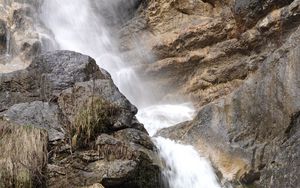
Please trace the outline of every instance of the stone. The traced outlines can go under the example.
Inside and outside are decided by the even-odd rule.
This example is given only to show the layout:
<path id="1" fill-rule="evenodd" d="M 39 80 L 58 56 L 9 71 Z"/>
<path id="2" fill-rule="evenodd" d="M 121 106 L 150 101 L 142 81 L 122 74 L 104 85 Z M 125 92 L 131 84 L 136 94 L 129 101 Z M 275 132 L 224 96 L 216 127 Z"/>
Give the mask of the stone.
<path id="1" fill-rule="evenodd" d="M 261 0 L 263 1 L 257 0 L 236 0 L 234 6 L 234 13 L 237 21 L 240 25 L 242 27 L 250 27 L 256 24 L 257 21 L 271 11 L 282 7 L 291 3 L 294 0 Z"/>
<path id="2" fill-rule="evenodd" d="M 69 51 L 54 51 L 37 56 L 26 69 L 10 73 L 4 73 L 0 75 L 0 117 L 18 125 L 20 130 L 30 125 L 33 129 L 43 130 L 47 136 L 48 160 L 43 168 L 48 170 L 44 177 L 47 181 L 47 187 L 86 187 L 103 185 L 107 187 L 158 187 L 160 183 L 160 172 L 161 166 L 157 154 L 156 148 L 142 125 L 136 119 L 137 108 L 129 102 L 114 84 L 109 74 L 98 67 L 94 59 L 88 56 Z M 38 141 L 37 137 L 31 137 L 32 141 Z"/>
<path id="3" fill-rule="evenodd" d="M 63 161 L 55 164 L 51 164 L 51 167 L 48 178 L 49 180 L 48 187 L 57 187 L 69 185 L 76 186 L 89 186 L 100 182 L 105 187 L 158 187 L 160 184 L 160 163 L 156 153 L 153 152 L 153 148 L 150 150 L 140 145 L 138 147 L 129 139 L 112 135 L 102 134 L 97 137 L 94 150 L 77 151 L 71 156 L 66 157 Z M 135 134 L 139 130 L 131 130 L 131 134 Z M 119 131 L 115 133 L 118 134 Z"/>
<path id="4" fill-rule="evenodd" d="M 47 102 L 56 99 L 61 91 L 66 89 L 78 82 L 86 81 L 99 78 L 106 78 L 105 74 L 103 74 L 93 58 L 77 53 L 68 51 L 57 51 L 53 52 L 49 52 L 35 58 L 29 67 L 24 70 L 17 71 L 12 73 L 0 73 L 0 111 L 6 109 L 14 104 L 35 101 L 42 101 Z"/>
<path id="5" fill-rule="evenodd" d="M 6 23 L 6 31 L 5 36 L 1 36 L 0 49 L 0 54 L 5 53 L 5 57 L 1 57 L 0 73 L 5 73 L 23 69 L 27 67 L 31 62 L 32 59 L 38 55 L 48 50 L 54 49 L 57 44 L 53 42 L 54 37 L 52 33 L 43 25 L 39 19 L 38 15 L 40 4 L 41 6 L 42 1 L 35 1 L 37 0 L 29 1 L 30 0 L 25 1 L 21 0 L 17 1 L 6 0 L 4 1 L 0 1 L 0 20 L 4 20 Z M 3 43 L 3 39 L 5 39 L 5 50 L 3 53 Z"/>
<path id="6" fill-rule="evenodd" d="M 93 100 L 95 105 L 101 101 L 105 103 L 111 104 L 108 110 L 115 110 L 115 117 L 111 125 L 110 129 L 115 130 L 122 129 L 128 127 L 132 127 L 134 115 L 137 113 L 137 108 L 130 103 L 119 91 L 117 87 L 113 84 L 112 80 L 93 80 L 95 81 L 81 82 L 76 83 L 73 87 L 63 91 L 58 98 L 58 103 L 64 115 L 68 117 L 70 122 L 74 123 L 78 114 L 83 107 L 86 108 L 84 105 L 90 103 L 90 108 L 93 109 Z"/>
<path id="7" fill-rule="evenodd" d="M 36 101 L 31 103 L 23 103 L 17 104 L 11 107 L 6 111 L 2 114 L 4 118 L 10 121 L 20 125 L 29 125 L 41 129 L 47 130 L 50 142 L 61 140 L 65 140 L 65 132 L 61 123 L 63 121 L 61 116 L 60 118 L 60 112 L 57 105 L 53 104 L 45 103 L 40 101 Z"/>
<path id="8" fill-rule="evenodd" d="M 6 39 L 7 33 L 6 23 L 5 21 L 0 19 L 0 56 L 4 54 L 6 52 L 7 42 L 7 37 Z"/>
<path id="9" fill-rule="evenodd" d="M 200 107 L 229 94 L 239 88 L 252 73 L 256 72 L 258 67 L 264 60 L 267 57 L 282 44 L 289 35 L 295 31 L 299 18 L 299 1 L 264 1 L 260 2 L 266 7 L 265 13 L 257 17 L 256 21 L 252 23 L 252 26 L 243 28 L 236 20 L 234 16 L 234 1 L 214 1 L 206 4 L 214 4 L 213 12 L 206 15 L 184 14 L 174 9 L 175 4 L 171 5 L 163 0 L 159 3 L 151 0 L 145 10 L 145 14 L 141 13 L 132 20 L 132 27 L 136 28 L 135 23 L 136 19 L 142 18 L 147 21 L 146 26 L 136 31 L 130 29 L 130 23 L 125 26 L 123 34 L 128 30 L 128 35 L 121 35 L 121 41 L 130 41 L 129 39 L 132 35 L 140 41 L 139 48 L 143 45 L 143 51 L 154 55 L 149 61 L 138 60 L 142 62 L 137 69 L 138 74 L 148 87 L 159 91 L 160 94 L 157 98 L 164 101 L 180 98 L 183 96 L 188 100 L 193 101 L 197 107 Z M 132 54 L 136 53 L 135 57 L 140 57 L 140 52 L 134 46 L 130 46 L 130 42 L 124 42 L 124 54 Z M 240 1 L 235 4 L 242 4 L 245 8 L 248 1 Z M 178 1 L 178 6 L 181 7 L 182 3 L 190 3 L 187 1 Z M 248 12 L 256 15 L 255 10 L 247 9 Z M 245 18 L 242 15 L 238 18 Z"/>
<path id="10" fill-rule="evenodd" d="M 299 162 L 299 143 L 299 117 L 300 105 L 299 101 L 300 97 L 299 77 L 297 73 L 300 67 L 299 57 L 300 51 L 300 28 L 298 28 L 286 41 L 282 46 L 271 54 L 262 64 L 255 75 L 247 79 L 245 83 L 238 89 L 229 95 L 202 107 L 193 121 L 189 122 L 170 128 L 161 131 L 158 135 L 168 136 L 174 139 L 180 138 L 183 142 L 194 145 L 198 151 L 211 159 L 214 166 L 221 172 L 223 177 L 231 181 L 238 181 L 248 185 L 253 185 L 259 187 L 292 187 L 300 185 L 300 181 L 296 174 L 299 174 L 299 168 L 296 167 Z"/>

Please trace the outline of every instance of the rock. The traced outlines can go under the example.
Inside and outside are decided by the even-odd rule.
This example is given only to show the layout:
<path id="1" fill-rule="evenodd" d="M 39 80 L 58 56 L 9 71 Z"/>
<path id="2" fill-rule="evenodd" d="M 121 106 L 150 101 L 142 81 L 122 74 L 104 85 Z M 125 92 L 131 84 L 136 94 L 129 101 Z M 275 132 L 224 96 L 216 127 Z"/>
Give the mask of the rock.
<path id="1" fill-rule="evenodd" d="M 81 187 L 84 188 L 104 188 L 101 184 L 97 183 L 95 184 L 91 185 L 93 186 Z"/>
<path id="2" fill-rule="evenodd" d="M 299 24 L 299 1 L 253 1 L 215 1 L 195 2 L 182 0 L 169 2 L 161 0 L 159 1 L 150 1 L 144 11 L 127 23 L 120 34 L 122 47 L 125 55 L 130 54 L 143 63 L 136 66 L 138 74 L 147 86 L 159 91 L 158 99 L 165 101 L 184 97 L 193 101 L 199 107 L 214 101 L 233 92 L 243 84 L 247 78 L 257 71 L 257 67 L 275 50 L 293 33 Z M 255 15 L 249 27 L 243 20 L 236 20 L 235 13 L 237 17 L 245 20 L 249 17 L 239 15 L 239 10 Z M 263 14 L 257 13 L 249 7 L 252 2 L 256 2 L 257 7 L 263 7 Z M 141 50 L 154 56 L 142 62 L 140 52 Z M 211 7 L 211 11 L 197 11 L 197 6 L 204 9 L 204 4 Z M 138 20 L 145 20 L 143 27 L 136 27 Z M 127 41 L 137 41 L 133 38 L 139 41 L 138 46 Z M 187 9 L 188 13 L 177 9 Z"/>
<path id="3" fill-rule="evenodd" d="M 144 128 L 137 120 L 135 116 L 137 109 L 125 97 L 114 84 L 109 74 L 98 67 L 94 59 L 78 53 L 67 51 L 56 51 L 40 55 L 34 59 L 30 66 L 23 70 L 0 75 L 0 112 L 3 118 L 20 125 L 20 129 L 29 125 L 34 129 L 45 129 L 49 134 L 47 171 L 46 178 L 48 187 L 81 187 L 98 186 L 100 182 L 106 187 L 159 187 L 160 181 L 160 162 L 157 157 L 156 148 Z M 39 140 L 32 136 L 33 141 Z"/>
<path id="4" fill-rule="evenodd" d="M 61 123 L 63 121 L 61 116 L 60 118 L 60 113 L 57 105 L 53 104 L 45 103 L 40 101 L 36 101 L 31 103 L 23 103 L 17 104 L 11 107 L 3 113 L 3 116 L 10 121 L 20 125 L 29 125 L 41 129 L 47 130 L 50 142 L 60 140 L 64 140 L 65 136 L 65 132 Z"/>
<path id="5" fill-rule="evenodd" d="M 29 125 L 16 125 L 8 121 L 0 120 L 0 147 L 1 151 L 0 160 L 0 187 L 44 187 L 46 183 L 45 178 L 45 171 L 47 163 L 47 132 L 41 129 L 37 129 Z"/>
<path id="6" fill-rule="evenodd" d="M 125 140 L 130 143 L 133 143 L 138 146 L 141 147 L 141 146 L 150 150 L 155 150 L 156 148 L 156 147 L 151 140 L 148 134 L 143 131 L 138 130 L 130 128 L 126 128 L 128 129 L 125 129 L 118 131 L 114 134 L 115 137 L 121 140 Z"/>
<path id="7" fill-rule="evenodd" d="M 1 56 L 6 52 L 7 38 L 6 39 L 7 32 L 6 23 L 2 20 L 0 18 L 0 56 Z"/>
<path id="8" fill-rule="evenodd" d="M 105 187 L 158 187 L 160 183 L 160 167 L 159 160 L 153 150 L 149 150 L 140 145 L 137 147 L 132 141 L 122 137 L 122 138 L 106 134 L 100 134 L 95 143 L 95 150 L 77 151 L 72 155 L 66 158 L 50 170 L 49 183 L 49 187 L 59 187 L 68 185 L 77 186 L 81 186 L 92 185 L 100 181 Z M 130 134 L 134 134 L 137 130 L 132 130 Z M 115 134 L 123 134 L 117 132 Z"/>
<path id="9" fill-rule="evenodd" d="M 14 104 L 35 101 L 43 101 L 47 102 L 51 100 L 56 100 L 60 92 L 72 86 L 77 82 L 86 81 L 99 78 L 106 78 L 105 74 L 103 74 L 93 59 L 87 56 L 78 53 L 66 51 L 58 51 L 54 52 L 50 52 L 35 58 L 29 67 L 24 70 L 17 71 L 12 73 L 0 74 L 0 111 L 6 109 Z"/>
<path id="10" fill-rule="evenodd" d="M 6 24 L 5 43 L 5 51 L 1 50 L 3 47 L 3 40 L 0 44 L 0 55 L 5 53 L 5 57 L 1 57 L 0 69 L 0 73 L 5 73 L 23 69 L 27 67 L 30 63 L 32 59 L 44 51 L 53 49 L 56 44 L 52 42 L 54 37 L 49 30 L 45 28 L 43 24 L 40 21 L 38 15 L 38 9 L 43 1 L 38 1 L 34 0 L 30 1 L 26 1 L 21 0 L 17 1 L 5 0 L 4 2 L 0 0 L 0 10 L 1 8 L 0 19 Z"/>
<path id="11" fill-rule="evenodd" d="M 234 6 L 234 13 L 237 21 L 240 25 L 242 27 L 250 27 L 254 25 L 261 18 L 271 11 L 282 7 L 291 3 L 294 0 L 261 0 L 263 1 L 257 0 L 236 0 Z"/>
<path id="12" fill-rule="evenodd" d="M 131 104 L 119 91 L 117 87 L 115 86 L 111 80 L 93 80 L 95 81 L 84 82 L 80 82 L 76 83 L 73 87 L 63 91 L 59 97 L 58 100 L 59 105 L 63 112 L 69 119 L 71 123 L 75 121 L 77 115 L 82 108 L 86 103 L 87 105 L 89 100 L 91 109 L 96 108 L 97 102 L 103 101 L 107 103 L 111 104 L 111 109 L 115 109 L 119 112 L 115 112 L 116 119 L 112 122 L 111 129 L 122 129 L 126 127 L 131 127 L 133 118 L 137 111 L 136 107 Z M 93 101 L 94 99 L 95 106 L 93 106 Z"/>
<path id="13" fill-rule="evenodd" d="M 299 56 L 300 52 L 300 28 L 298 28 L 286 41 L 282 46 L 271 54 L 262 64 L 256 73 L 246 80 L 242 86 L 231 94 L 202 107 L 192 122 L 188 122 L 172 128 L 166 129 L 160 132 L 163 136 L 169 136 L 172 138 L 179 138 L 186 143 L 194 145 L 202 154 L 207 155 L 212 160 L 213 164 L 222 174 L 225 179 L 241 182 L 248 185 L 254 185 L 258 187 L 296 187 L 300 185 L 300 181 L 297 175 L 299 172 L 297 165 L 300 161 L 296 156 L 299 156 L 299 134 L 300 89 L 299 84 L 300 78 L 297 73 L 300 68 Z"/>
<path id="14" fill-rule="evenodd" d="M 103 17 L 105 18 L 104 21 L 106 21 L 107 25 L 116 27 L 121 25 L 126 22 L 133 17 L 137 10 L 139 6 L 143 1 L 144 0 L 117 0 L 109 3 L 104 0 L 100 0 L 98 1 L 92 1 L 92 7 L 97 10 L 95 11 L 98 13 Z"/>

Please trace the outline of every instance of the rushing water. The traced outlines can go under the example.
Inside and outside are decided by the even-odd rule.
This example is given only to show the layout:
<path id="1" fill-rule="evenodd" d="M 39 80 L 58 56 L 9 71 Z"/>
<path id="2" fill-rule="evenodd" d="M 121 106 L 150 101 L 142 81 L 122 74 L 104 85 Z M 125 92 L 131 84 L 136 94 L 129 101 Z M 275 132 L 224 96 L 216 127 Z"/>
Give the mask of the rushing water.
<path id="1" fill-rule="evenodd" d="M 189 104 L 162 104 L 158 103 L 145 106 L 147 98 L 145 98 L 147 91 L 143 88 L 143 84 L 135 73 L 134 69 L 122 60 L 117 49 L 117 44 L 114 40 L 114 37 L 109 30 L 103 17 L 95 11 L 95 2 L 88 0 L 46 0 L 42 7 L 42 19 L 46 26 L 51 29 L 60 48 L 79 52 L 90 55 L 96 59 L 98 64 L 110 72 L 114 81 L 119 88 L 132 103 L 139 107 L 139 111 L 137 118 L 143 123 L 152 137 L 159 129 L 171 126 L 184 121 L 191 120 L 194 114 L 194 108 Z M 166 167 L 163 172 L 167 180 L 168 184 L 171 188 L 212 188 L 219 187 L 214 173 L 208 161 L 199 155 L 193 147 L 180 144 L 165 138 L 159 137 L 153 139 L 159 149 L 161 157 L 165 160 Z M 114 1 L 109 0 L 102 0 L 103 4 L 97 4 L 97 6 L 108 6 L 101 9 L 108 11 L 113 8 L 110 6 Z M 115 14 L 114 18 L 118 18 L 117 14 Z M 134 3 L 133 0 L 128 2 Z"/>

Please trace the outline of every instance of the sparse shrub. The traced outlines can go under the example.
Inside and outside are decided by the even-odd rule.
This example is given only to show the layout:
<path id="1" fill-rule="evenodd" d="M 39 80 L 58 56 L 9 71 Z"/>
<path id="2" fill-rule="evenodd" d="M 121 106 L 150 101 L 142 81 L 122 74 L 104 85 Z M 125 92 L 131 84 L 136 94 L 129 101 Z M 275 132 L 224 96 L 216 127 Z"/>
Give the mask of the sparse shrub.
<path id="1" fill-rule="evenodd" d="M 71 131 L 72 141 L 72 147 L 86 147 L 90 142 L 94 141 L 99 134 L 104 133 L 110 132 L 110 129 L 114 123 L 119 112 L 119 109 L 114 105 L 98 97 L 91 97 L 83 107 L 79 111 L 75 118 L 75 121 Z"/>

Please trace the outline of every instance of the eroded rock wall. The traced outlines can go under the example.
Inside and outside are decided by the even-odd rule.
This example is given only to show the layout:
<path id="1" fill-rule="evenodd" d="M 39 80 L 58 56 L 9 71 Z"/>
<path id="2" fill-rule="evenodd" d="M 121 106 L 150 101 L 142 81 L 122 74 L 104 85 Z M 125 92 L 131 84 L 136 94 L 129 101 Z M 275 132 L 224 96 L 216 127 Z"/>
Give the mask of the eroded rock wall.
<path id="1" fill-rule="evenodd" d="M 143 48 L 142 53 L 146 52 L 153 55 L 150 61 L 140 60 L 139 55 L 135 56 L 138 61 L 145 63 L 137 69 L 141 76 L 146 81 L 160 89 L 165 97 L 183 95 L 193 100 L 199 106 L 204 105 L 230 93 L 243 84 L 245 79 L 249 77 L 269 54 L 283 44 L 287 36 L 291 34 L 299 23 L 299 1 L 254 1 L 219 1 L 183 1 L 151 0 L 143 11 L 131 21 L 126 24 L 120 32 L 122 48 L 125 55 L 133 53 L 138 48 Z M 256 13 L 253 9 L 260 9 L 261 14 Z M 251 14 L 255 15 L 253 20 Z M 186 9 L 185 12 L 179 9 Z"/>
<path id="2" fill-rule="evenodd" d="M 300 0 L 288 1 L 184 1 L 152 0 L 140 15 L 131 23 L 129 22 L 121 33 L 124 54 L 130 53 L 135 50 L 136 46 L 128 41 L 134 38 L 138 38 L 148 51 L 154 55 L 154 61 L 144 63 L 139 70 L 141 77 L 162 90 L 162 100 L 173 99 L 182 95 L 192 100 L 199 110 L 198 114 L 192 122 L 187 122 L 160 132 L 161 135 L 193 145 L 203 154 L 210 158 L 223 180 L 233 182 L 233 186 L 278 187 L 298 187 L 299 161 L 299 124 L 298 120 L 299 110 L 299 91 L 300 87 L 298 74 L 299 64 L 299 44 Z"/>

